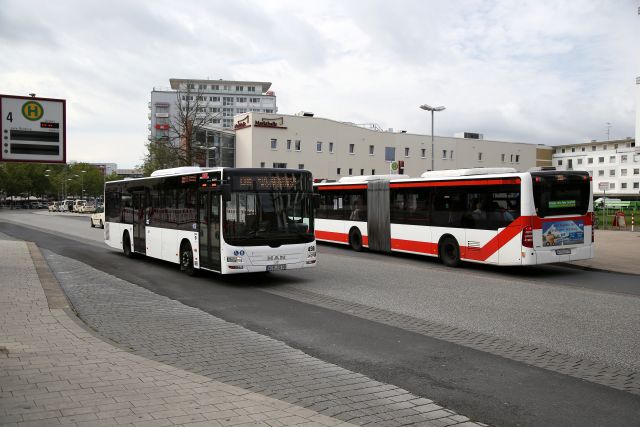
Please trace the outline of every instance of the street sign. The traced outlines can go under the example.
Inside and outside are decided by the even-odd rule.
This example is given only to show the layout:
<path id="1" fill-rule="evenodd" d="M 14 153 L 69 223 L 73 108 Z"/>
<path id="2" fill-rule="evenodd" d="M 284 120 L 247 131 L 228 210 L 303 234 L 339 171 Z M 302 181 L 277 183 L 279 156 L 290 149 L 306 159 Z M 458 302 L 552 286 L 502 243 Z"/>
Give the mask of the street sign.
<path id="1" fill-rule="evenodd" d="M 398 173 L 399 165 L 397 161 L 392 161 L 389 166 L 390 168 L 390 174 L 396 174 Z"/>
<path id="2" fill-rule="evenodd" d="M 600 190 L 605 191 L 609 189 L 609 182 L 600 182 L 598 186 Z"/>
<path id="3" fill-rule="evenodd" d="M 0 162 L 62 163 L 66 163 L 66 101 L 62 99 L 56 99 L 0 95 L 0 133 L 2 140 L 2 146 L 0 150 Z"/>

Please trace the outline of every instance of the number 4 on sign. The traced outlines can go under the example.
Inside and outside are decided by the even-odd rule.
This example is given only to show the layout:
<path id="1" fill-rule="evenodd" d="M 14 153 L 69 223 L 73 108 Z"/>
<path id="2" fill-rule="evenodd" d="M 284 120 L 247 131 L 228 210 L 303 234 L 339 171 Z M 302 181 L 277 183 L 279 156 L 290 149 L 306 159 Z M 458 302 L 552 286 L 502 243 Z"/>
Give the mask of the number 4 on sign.
<path id="1" fill-rule="evenodd" d="M 9 112 L 7 115 L 6 120 L 10 122 L 13 122 L 12 112 Z"/>

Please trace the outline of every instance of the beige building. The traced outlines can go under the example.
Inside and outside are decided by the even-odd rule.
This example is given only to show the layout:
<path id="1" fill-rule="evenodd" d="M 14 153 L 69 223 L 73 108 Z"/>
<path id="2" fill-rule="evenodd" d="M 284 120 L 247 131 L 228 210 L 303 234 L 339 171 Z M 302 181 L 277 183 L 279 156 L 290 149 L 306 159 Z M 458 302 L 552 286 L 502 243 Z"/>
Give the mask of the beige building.
<path id="1" fill-rule="evenodd" d="M 316 178 L 336 179 L 352 175 L 389 174 L 391 161 L 404 161 L 404 173 L 413 176 L 418 176 L 431 168 L 431 136 L 389 131 L 376 130 L 334 120 L 298 115 L 249 113 L 234 116 L 236 134 L 236 167 L 278 167 L 310 170 Z M 524 143 L 434 136 L 435 170 L 477 167 L 512 167 L 520 171 L 525 171 L 533 167 L 550 163 L 551 153 L 547 147 Z"/>

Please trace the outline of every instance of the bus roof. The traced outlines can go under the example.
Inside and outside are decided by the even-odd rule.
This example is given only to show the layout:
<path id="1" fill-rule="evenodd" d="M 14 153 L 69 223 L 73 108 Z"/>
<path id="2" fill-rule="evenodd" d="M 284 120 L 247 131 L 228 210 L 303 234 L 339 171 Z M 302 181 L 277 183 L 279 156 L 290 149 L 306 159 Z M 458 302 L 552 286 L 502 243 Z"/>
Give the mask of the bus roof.
<path id="1" fill-rule="evenodd" d="M 120 180 L 109 181 L 104 184 L 120 182 L 128 182 L 169 177 L 174 176 L 192 175 L 200 173 L 209 172 L 238 173 L 254 173 L 258 174 L 271 173 L 306 173 L 311 174 L 308 170 L 298 169 L 270 168 L 240 168 L 218 167 L 204 167 L 192 166 L 190 167 L 181 167 L 154 171 L 151 175 L 152 176 L 136 178 L 127 178 Z"/>

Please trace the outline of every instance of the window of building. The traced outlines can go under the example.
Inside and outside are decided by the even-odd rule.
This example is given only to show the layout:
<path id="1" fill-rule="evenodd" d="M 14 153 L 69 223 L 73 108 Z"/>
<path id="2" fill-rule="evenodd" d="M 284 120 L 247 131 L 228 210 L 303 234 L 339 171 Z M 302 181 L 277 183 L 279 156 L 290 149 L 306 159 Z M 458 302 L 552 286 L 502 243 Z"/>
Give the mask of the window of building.
<path id="1" fill-rule="evenodd" d="M 353 169 L 351 168 L 348 169 L 349 173 L 349 176 L 352 176 L 353 174 Z"/>
<path id="2" fill-rule="evenodd" d="M 252 103 L 259 103 L 260 101 L 260 99 L 258 98 L 249 98 L 249 102 Z"/>
<path id="3" fill-rule="evenodd" d="M 596 151 L 596 146 L 594 146 L 596 145 L 592 146 L 592 151 Z"/>
<path id="4" fill-rule="evenodd" d="M 585 147 L 581 147 L 581 151 L 584 152 L 585 152 L 586 148 L 585 150 Z"/>
<path id="5" fill-rule="evenodd" d="M 265 166 L 265 162 L 261 162 L 260 165 L 261 168 L 264 168 Z"/>
<path id="6" fill-rule="evenodd" d="M 453 150 L 450 150 L 450 159 L 453 160 L 454 152 Z"/>
<path id="7" fill-rule="evenodd" d="M 638 182 L 634 182 L 633 184 L 633 188 L 636 189 L 640 188 L 640 183 Z"/>
<path id="8" fill-rule="evenodd" d="M 563 164 L 563 160 L 562 159 L 558 159 L 560 160 L 557 160 L 557 165 L 560 166 Z"/>
<path id="9" fill-rule="evenodd" d="M 156 105 L 155 108 L 156 113 L 168 113 L 169 111 L 169 106 L 167 105 Z"/>
<path id="10" fill-rule="evenodd" d="M 220 97 L 209 96 L 209 101 L 214 102 L 218 102 L 220 101 Z"/>
<path id="11" fill-rule="evenodd" d="M 265 113 L 273 113 L 273 109 L 265 109 Z"/>
<path id="12" fill-rule="evenodd" d="M 355 148 L 355 144 L 349 144 L 349 154 L 354 154 Z"/>
<path id="13" fill-rule="evenodd" d="M 226 116 L 232 116 L 233 114 L 233 108 L 223 108 L 223 115 Z"/>
<path id="14" fill-rule="evenodd" d="M 447 150 L 442 150 L 442 159 L 447 159 Z"/>
<path id="15" fill-rule="evenodd" d="M 248 92 L 255 92 L 256 90 L 255 86 L 248 86 L 247 88 Z"/>
<path id="16" fill-rule="evenodd" d="M 589 157 L 591 158 L 588 158 L 588 164 L 593 164 L 593 158 Z"/>
<path id="17" fill-rule="evenodd" d="M 404 155 L 405 157 L 409 157 L 410 153 L 410 149 L 409 147 L 405 147 L 404 151 Z"/>
<path id="18" fill-rule="evenodd" d="M 598 157 L 598 163 L 604 163 L 604 157 Z"/>
<path id="19" fill-rule="evenodd" d="M 190 83 L 187 84 L 187 89 L 195 89 L 195 85 Z"/>
<path id="20" fill-rule="evenodd" d="M 286 169 L 287 167 L 287 163 L 274 162 L 273 164 L 273 168 L 281 168 Z"/>
<path id="21" fill-rule="evenodd" d="M 565 149 L 563 147 L 561 150 L 562 153 L 565 153 Z"/>
<path id="22" fill-rule="evenodd" d="M 232 97 L 223 97 L 223 105 L 225 106 L 229 105 L 233 105 L 234 103 L 234 98 Z"/>
<path id="23" fill-rule="evenodd" d="M 573 152 L 575 152 L 575 147 L 572 147 L 571 150 Z"/>
<path id="24" fill-rule="evenodd" d="M 638 168 L 634 168 L 633 173 L 635 175 L 639 175 L 640 173 L 640 169 Z"/>
<path id="25" fill-rule="evenodd" d="M 364 175 L 364 169 L 360 169 L 360 175 Z"/>
<path id="26" fill-rule="evenodd" d="M 609 176 L 611 177 L 615 177 L 615 170 L 610 170 L 609 172 Z"/>
<path id="27" fill-rule="evenodd" d="M 223 127 L 228 128 L 230 128 L 232 124 L 232 119 L 228 118 L 230 119 L 223 119 Z"/>
<path id="28" fill-rule="evenodd" d="M 577 158 L 577 164 L 582 165 L 583 161 L 580 157 L 578 160 Z"/>
<path id="29" fill-rule="evenodd" d="M 219 89 L 219 85 L 211 85 L 211 90 L 218 91 Z"/>
<path id="30" fill-rule="evenodd" d="M 602 177 L 603 175 L 604 177 L 604 170 L 599 170 L 598 172 L 598 176 Z"/>
<path id="31" fill-rule="evenodd" d="M 329 152 L 332 153 L 334 152 L 334 144 L 333 142 L 329 142 Z"/>
<path id="32" fill-rule="evenodd" d="M 226 91 L 230 91 L 230 85 L 223 85 L 223 90 Z"/>
<path id="33" fill-rule="evenodd" d="M 271 144 L 271 149 L 273 150 L 277 150 L 277 139 L 272 139 L 270 140 Z"/>
<path id="34" fill-rule="evenodd" d="M 369 155 L 374 155 L 374 145 L 369 145 Z"/>
<path id="35" fill-rule="evenodd" d="M 506 156 L 505 154 L 501 154 L 501 162 L 503 162 L 504 164 Z"/>
<path id="36" fill-rule="evenodd" d="M 627 176 L 627 169 L 621 169 L 620 173 L 621 171 L 621 174 L 619 175 L 623 176 Z"/>
<path id="37" fill-rule="evenodd" d="M 247 102 L 247 98 L 245 97 L 237 97 L 236 100 L 236 102 L 245 103 Z"/>
<path id="38" fill-rule="evenodd" d="M 301 151 L 301 140 L 295 140 L 295 150 L 297 151 Z"/>
<path id="39" fill-rule="evenodd" d="M 518 163 L 519 163 L 519 161 L 520 155 L 516 155 L 515 158 L 515 162 Z"/>
<path id="40" fill-rule="evenodd" d="M 510 156 L 510 161 L 512 164 L 514 160 L 514 156 L 512 153 Z"/>
<path id="41" fill-rule="evenodd" d="M 628 156 L 626 155 L 621 155 L 620 162 L 622 163 L 626 163 L 628 160 Z"/>
<path id="42" fill-rule="evenodd" d="M 300 170 L 304 169 L 304 164 L 298 164 L 298 169 L 302 169 Z"/>
<path id="43" fill-rule="evenodd" d="M 372 169 L 371 174 L 374 175 L 375 175 L 375 169 Z"/>
<path id="44" fill-rule="evenodd" d="M 481 152 L 479 152 L 478 155 L 478 161 L 482 161 L 482 157 L 483 153 Z"/>
<path id="45" fill-rule="evenodd" d="M 421 151 L 421 158 L 426 158 L 426 149 L 422 148 Z"/>
<path id="46" fill-rule="evenodd" d="M 616 159 L 616 156 L 610 156 L 610 158 L 609 162 L 611 163 L 615 163 Z"/>
<path id="47" fill-rule="evenodd" d="M 615 189 L 615 183 L 611 182 L 613 183 L 610 183 L 610 189 Z"/>
<path id="48" fill-rule="evenodd" d="M 341 171 L 341 168 L 337 168 L 337 170 L 336 174 L 339 175 L 340 175 Z"/>
<path id="49" fill-rule="evenodd" d="M 627 187 L 627 183 L 623 182 L 622 184 L 621 182 L 621 189 L 626 189 Z"/>
<path id="50" fill-rule="evenodd" d="M 318 141 L 316 144 L 316 151 L 318 152 L 322 152 L 322 142 Z"/>
<path id="51" fill-rule="evenodd" d="M 244 87 L 239 85 L 238 84 L 235 88 L 237 92 L 242 92 L 244 89 Z"/>
<path id="52" fill-rule="evenodd" d="M 618 144 L 616 144 L 618 143 L 614 144 L 614 149 L 618 149 Z"/>
<path id="53" fill-rule="evenodd" d="M 292 142 L 291 140 L 287 140 L 286 143 L 286 148 L 289 152 L 291 150 Z"/>
<path id="54" fill-rule="evenodd" d="M 607 151 L 605 150 L 607 150 L 607 145 L 603 145 L 603 150 Z"/>
<path id="55" fill-rule="evenodd" d="M 385 161 L 395 161 L 395 147 L 385 147 Z"/>

